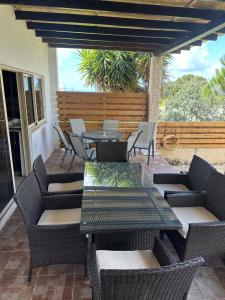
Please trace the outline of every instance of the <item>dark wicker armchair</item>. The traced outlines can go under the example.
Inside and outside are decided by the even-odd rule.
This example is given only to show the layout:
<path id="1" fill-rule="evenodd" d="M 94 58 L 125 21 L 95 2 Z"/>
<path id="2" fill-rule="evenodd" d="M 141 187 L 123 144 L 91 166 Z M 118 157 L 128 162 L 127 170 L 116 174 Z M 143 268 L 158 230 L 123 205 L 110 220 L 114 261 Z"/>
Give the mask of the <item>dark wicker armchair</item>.
<path id="1" fill-rule="evenodd" d="M 45 166 L 41 156 L 40 154 L 34 161 L 33 164 L 33 169 L 37 178 L 42 193 L 50 195 L 51 194 L 67 193 L 71 194 L 75 193 L 82 194 L 83 190 L 83 177 L 84 179 L 83 173 L 63 173 L 51 174 L 47 174 Z"/>
<path id="2" fill-rule="evenodd" d="M 169 194 L 174 193 L 192 191 L 196 191 L 200 192 L 206 190 L 207 185 L 212 174 L 216 172 L 216 170 L 213 166 L 203 159 L 195 155 L 194 155 L 191 163 L 188 172 L 184 174 L 174 173 L 161 173 L 153 175 L 153 181 L 157 188 L 160 192 L 165 197 Z"/>
<path id="3" fill-rule="evenodd" d="M 79 227 L 82 196 L 77 194 L 71 195 L 62 195 L 42 196 L 35 174 L 32 172 L 29 176 L 24 179 L 20 185 L 14 197 L 23 217 L 27 230 L 30 249 L 30 263 L 28 279 L 29 283 L 31 281 L 32 273 L 32 269 L 35 268 L 47 265 L 58 264 L 81 264 L 85 266 L 85 273 L 86 271 L 86 236 L 80 234 Z"/>
<path id="4" fill-rule="evenodd" d="M 173 244 L 181 260 L 185 260 L 196 256 L 209 257 L 218 257 L 225 258 L 225 176 L 217 172 L 211 178 L 206 192 L 200 193 L 192 193 L 174 194 L 168 195 L 167 200 L 183 226 L 182 230 L 166 232 Z"/>
<path id="5" fill-rule="evenodd" d="M 96 155 L 97 161 L 102 162 L 123 162 L 127 161 L 127 142 L 97 142 L 96 145 Z"/>
<path id="6" fill-rule="evenodd" d="M 186 299 L 192 280 L 198 268 L 205 261 L 201 258 L 197 258 L 181 263 L 176 263 L 171 256 L 161 241 L 156 238 L 152 250 L 139 251 L 106 251 L 96 250 L 94 244 L 91 250 L 89 269 L 93 288 L 93 300 L 144 300 L 148 299 L 155 300 L 180 300 Z"/>

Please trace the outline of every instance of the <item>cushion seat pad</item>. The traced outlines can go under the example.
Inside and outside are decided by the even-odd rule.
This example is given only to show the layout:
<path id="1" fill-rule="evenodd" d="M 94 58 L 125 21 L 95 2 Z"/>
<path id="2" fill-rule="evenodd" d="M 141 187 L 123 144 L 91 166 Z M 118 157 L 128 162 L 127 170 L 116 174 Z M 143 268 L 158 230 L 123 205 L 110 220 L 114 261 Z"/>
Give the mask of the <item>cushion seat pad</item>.
<path id="1" fill-rule="evenodd" d="M 83 188 L 83 180 L 81 180 L 79 181 L 70 182 L 64 183 L 50 183 L 48 187 L 48 192 L 62 192 L 76 190 L 82 190 Z"/>
<path id="2" fill-rule="evenodd" d="M 189 191 L 189 190 L 185 185 L 181 184 L 155 184 L 155 186 L 163 197 L 164 197 L 164 192 L 167 191 L 179 191 L 177 192 L 184 191 Z"/>
<path id="3" fill-rule="evenodd" d="M 79 208 L 76 208 L 72 209 L 67 209 L 49 210 L 45 210 L 41 216 L 39 220 L 38 225 L 53 225 L 72 224 L 76 224 L 80 223 L 81 213 L 81 209 Z"/>
<path id="4" fill-rule="evenodd" d="M 182 224 L 182 229 L 178 230 L 181 235 L 185 238 L 186 238 L 188 231 L 190 222 L 191 223 L 195 223 L 214 222 L 219 221 L 219 219 L 204 207 L 172 207 L 173 212 L 174 212 L 179 220 Z"/>

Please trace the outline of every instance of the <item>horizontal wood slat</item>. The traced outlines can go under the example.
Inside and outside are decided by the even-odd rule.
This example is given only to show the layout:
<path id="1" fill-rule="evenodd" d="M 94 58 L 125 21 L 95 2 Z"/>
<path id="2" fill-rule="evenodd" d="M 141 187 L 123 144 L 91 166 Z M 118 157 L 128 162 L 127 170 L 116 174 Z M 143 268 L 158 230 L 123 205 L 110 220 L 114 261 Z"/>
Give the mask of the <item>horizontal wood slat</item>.
<path id="1" fill-rule="evenodd" d="M 58 112 L 60 124 L 63 130 L 70 130 L 69 119 L 72 118 L 83 118 L 85 121 L 87 130 L 102 129 L 102 124 L 104 119 L 116 119 L 120 121 L 120 125 L 119 130 L 124 133 L 124 137 L 138 128 L 138 122 L 147 120 L 148 104 L 148 96 L 144 93 L 94 93 L 72 92 L 57 92 L 58 106 Z M 225 122 L 159 122 L 157 132 L 157 144 L 158 148 L 166 128 L 166 134 L 176 134 L 179 139 L 179 148 L 225 148 Z"/>

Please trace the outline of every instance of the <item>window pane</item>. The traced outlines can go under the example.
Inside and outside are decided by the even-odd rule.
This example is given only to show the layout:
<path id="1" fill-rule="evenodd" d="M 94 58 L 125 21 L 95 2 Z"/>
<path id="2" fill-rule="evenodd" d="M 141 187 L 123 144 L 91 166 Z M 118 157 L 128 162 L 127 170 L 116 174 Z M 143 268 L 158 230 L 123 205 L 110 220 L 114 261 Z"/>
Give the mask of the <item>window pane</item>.
<path id="1" fill-rule="evenodd" d="M 34 78 L 34 84 L 36 99 L 37 112 L 38 120 L 39 121 L 43 119 L 44 119 L 44 107 L 43 102 L 42 85 L 42 80 L 39 78 Z"/>
<path id="2" fill-rule="evenodd" d="M 24 86 L 26 101 L 27 113 L 28 119 L 28 123 L 29 125 L 34 123 L 35 121 L 34 105 L 33 100 L 32 88 L 32 84 L 31 77 L 25 76 L 24 77 Z"/>

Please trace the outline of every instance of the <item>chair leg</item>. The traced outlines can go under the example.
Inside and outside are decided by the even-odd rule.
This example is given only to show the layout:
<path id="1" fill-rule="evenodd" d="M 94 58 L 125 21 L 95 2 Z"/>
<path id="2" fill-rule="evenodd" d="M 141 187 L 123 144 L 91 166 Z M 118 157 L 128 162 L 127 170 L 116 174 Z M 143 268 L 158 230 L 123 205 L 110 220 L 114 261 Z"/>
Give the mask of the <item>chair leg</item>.
<path id="1" fill-rule="evenodd" d="M 28 285 L 32 284 L 31 283 L 32 275 L 32 269 L 33 268 L 29 267 L 28 279 L 27 282 L 28 280 Z"/>
<path id="2" fill-rule="evenodd" d="M 70 164 L 70 166 L 68 170 L 70 172 L 75 158 L 75 154 L 74 154 Z"/>
<path id="3" fill-rule="evenodd" d="M 149 147 L 148 150 L 148 159 L 147 163 L 149 166 L 150 158 L 150 153 L 151 147 Z"/>
<path id="4" fill-rule="evenodd" d="M 136 148 L 134 148 L 134 156 L 136 156 Z"/>
<path id="5" fill-rule="evenodd" d="M 62 161 L 60 167 L 64 166 L 63 165 L 63 163 L 65 159 L 65 157 L 67 153 L 68 149 L 65 149 L 62 159 Z"/>
<path id="6" fill-rule="evenodd" d="M 155 143 L 153 138 L 152 143 L 152 156 L 154 159 L 154 155 Z"/>

